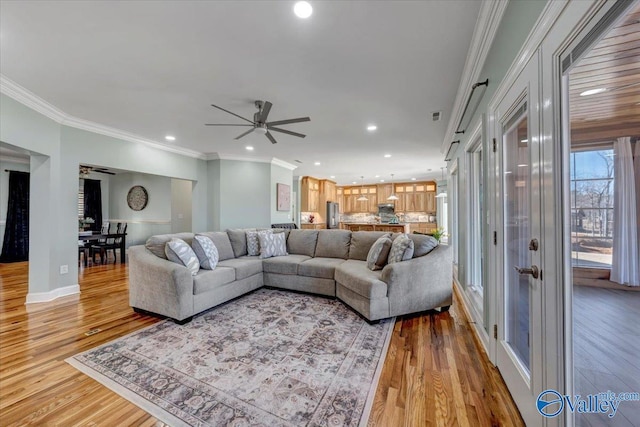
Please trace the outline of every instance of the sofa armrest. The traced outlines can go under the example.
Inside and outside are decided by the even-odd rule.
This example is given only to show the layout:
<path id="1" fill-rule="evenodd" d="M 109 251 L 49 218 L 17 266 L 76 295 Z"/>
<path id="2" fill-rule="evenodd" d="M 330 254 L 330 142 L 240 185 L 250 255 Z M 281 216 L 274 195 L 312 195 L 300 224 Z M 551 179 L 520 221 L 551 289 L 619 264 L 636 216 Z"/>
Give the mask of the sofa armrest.
<path id="1" fill-rule="evenodd" d="M 382 280 L 387 283 L 388 287 L 387 295 L 389 299 L 390 315 L 394 316 L 423 311 L 439 307 L 451 305 L 453 288 L 452 273 L 452 248 L 447 245 L 439 245 L 429 254 L 403 262 L 388 264 L 382 271 Z"/>
<path id="2" fill-rule="evenodd" d="M 193 278 L 188 269 L 183 266 L 165 259 L 159 258 L 143 246 L 133 246 L 128 249 L 129 261 L 129 298 L 130 306 L 166 316 L 178 320 L 182 320 L 194 315 L 193 292 Z"/>

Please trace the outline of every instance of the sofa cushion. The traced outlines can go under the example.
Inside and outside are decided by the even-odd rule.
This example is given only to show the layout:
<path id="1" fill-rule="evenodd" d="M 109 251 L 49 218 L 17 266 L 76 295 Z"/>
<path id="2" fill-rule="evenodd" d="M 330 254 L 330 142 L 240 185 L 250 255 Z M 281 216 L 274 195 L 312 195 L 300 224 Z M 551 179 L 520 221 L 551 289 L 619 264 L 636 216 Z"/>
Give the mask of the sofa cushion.
<path id="1" fill-rule="evenodd" d="M 145 247 L 149 250 L 155 255 L 163 259 L 167 259 L 165 252 L 165 246 L 172 238 L 176 238 L 180 239 L 184 241 L 191 246 L 194 235 L 193 233 L 188 233 L 184 233 L 168 234 L 151 236 L 145 243 Z"/>
<path id="2" fill-rule="evenodd" d="M 414 249 L 414 242 L 409 238 L 407 234 L 402 234 L 394 239 L 389 253 L 388 262 L 390 264 L 408 260 L 413 257 Z"/>
<path id="3" fill-rule="evenodd" d="M 351 232 L 347 230 L 323 230 L 318 232 L 318 237 L 314 257 L 337 258 L 347 259 L 349 254 L 349 249 L 351 238 Z"/>
<path id="4" fill-rule="evenodd" d="M 192 245 L 193 250 L 198 258 L 201 268 L 211 270 L 215 269 L 218 262 L 219 257 L 217 249 L 213 243 L 213 241 L 206 236 L 196 235 L 193 240 Z"/>
<path id="5" fill-rule="evenodd" d="M 235 268 L 236 280 L 240 280 L 263 272 L 263 267 L 262 261 L 259 257 L 253 256 L 244 256 L 237 258 L 229 259 L 218 263 L 219 268 L 220 266 Z"/>
<path id="6" fill-rule="evenodd" d="M 387 284 L 381 280 L 382 271 L 373 271 L 368 269 L 365 261 L 355 260 L 347 260 L 336 267 L 335 274 L 335 280 L 343 286 L 356 293 L 364 297 L 371 299 L 381 298 L 387 296 Z"/>
<path id="7" fill-rule="evenodd" d="M 315 256 L 315 250 L 318 237 L 318 230 L 296 230 L 298 229 L 290 231 L 287 241 L 287 252 L 290 254 L 305 255 L 311 257 Z"/>
<path id="8" fill-rule="evenodd" d="M 194 284 L 193 291 L 195 295 L 203 293 L 220 287 L 230 283 L 236 280 L 235 272 L 234 268 L 218 266 L 215 270 L 202 270 L 193 278 Z"/>
<path id="9" fill-rule="evenodd" d="M 267 273 L 285 274 L 294 275 L 298 275 L 298 265 L 311 258 L 305 255 L 294 254 L 289 256 L 271 258 L 263 260 L 263 271 Z"/>
<path id="10" fill-rule="evenodd" d="M 191 275 L 196 275 L 201 267 L 197 256 L 191 247 L 184 241 L 173 237 L 165 246 L 165 253 L 168 260 L 184 266 L 190 271 Z"/>
<path id="11" fill-rule="evenodd" d="M 315 257 L 301 263 L 298 267 L 298 275 L 310 277 L 334 279 L 335 268 L 346 260 L 339 258 L 331 258 Z"/>
<path id="12" fill-rule="evenodd" d="M 247 241 L 246 232 L 254 229 L 227 229 L 226 233 L 227 232 L 235 257 L 245 256 L 248 254 L 247 249 Z"/>
<path id="13" fill-rule="evenodd" d="M 219 255 L 219 260 L 222 261 L 228 259 L 234 258 L 234 254 L 228 234 L 225 232 L 204 232 L 199 234 L 208 237 L 212 240 L 218 251 Z"/>
<path id="14" fill-rule="evenodd" d="M 260 258 L 268 258 L 288 255 L 286 248 L 286 237 L 284 233 L 274 233 L 270 232 L 262 232 L 258 233 L 258 236 L 260 244 Z"/>
<path id="15" fill-rule="evenodd" d="M 349 259 L 353 259 L 357 260 L 366 261 L 370 249 L 377 239 L 383 236 L 390 236 L 392 233 L 384 232 L 359 231 L 357 232 L 352 232 L 351 237 L 349 253 Z"/>
<path id="16" fill-rule="evenodd" d="M 367 257 L 367 267 L 371 270 L 381 270 L 387 262 L 388 257 L 392 244 L 391 238 L 385 236 L 378 238 L 371 247 Z"/>
<path id="17" fill-rule="evenodd" d="M 437 247 L 439 243 L 434 237 L 429 235 L 415 234 L 410 234 L 409 237 L 414 243 L 414 249 L 413 258 L 423 256 L 427 254 Z"/>

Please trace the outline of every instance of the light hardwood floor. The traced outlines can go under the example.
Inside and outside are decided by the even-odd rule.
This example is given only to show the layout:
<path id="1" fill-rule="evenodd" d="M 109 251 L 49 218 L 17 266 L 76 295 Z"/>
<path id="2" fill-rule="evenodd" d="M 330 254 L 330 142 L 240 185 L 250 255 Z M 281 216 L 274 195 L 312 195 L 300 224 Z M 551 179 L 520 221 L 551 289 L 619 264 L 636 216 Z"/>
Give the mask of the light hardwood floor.
<path id="1" fill-rule="evenodd" d="M 0 264 L 0 425 L 102 425 L 107 426 L 138 425 L 149 426 L 161 424 L 148 414 L 64 362 L 65 358 L 157 322 L 157 318 L 136 314 L 128 305 L 128 282 L 126 265 L 113 264 L 82 269 L 79 279 L 81 296 L 65 297 L 53 303 L 24 306 L 27 289 L 27 263 Z M 430 312 L 419 316 L 412 316 L 397 320 L 375 399 L 370 419 L 371 426 L 520 426 L 524 424 L 498 372 L 478 348 L 466 317 L 455 301 L 449 313 Z M 84 333 L 98 327 L 102 331 L 90 337 Z"/>

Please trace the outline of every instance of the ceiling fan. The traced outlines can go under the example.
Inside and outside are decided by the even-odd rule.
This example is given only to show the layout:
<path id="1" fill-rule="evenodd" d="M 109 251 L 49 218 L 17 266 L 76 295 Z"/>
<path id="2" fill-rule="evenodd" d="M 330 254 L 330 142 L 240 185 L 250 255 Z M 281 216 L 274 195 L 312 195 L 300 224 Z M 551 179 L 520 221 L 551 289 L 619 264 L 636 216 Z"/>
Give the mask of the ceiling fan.
<path id="1" fill-rule="evenodd" d="M 93 167 L 92 166 L 80 165 L 79 168 L 79 175 L 83 178 L 87 178 L 91 172 L 95 172 L 100 173 L 111 175 L 115 175 L 116 174 L 112 172 L 105 168 Z"/>
<path id="2" fill-rule="evenodd" d="M 211 106 L 235 116 L 251 124 L 204 124 L 207 126 L 244 126 L 252 128 L 236 137 L 236 141 L 252 132 L 266 136 L 274 145 L 278 142 L 269 131 L 279 132 L 295 136 L 303 139 L 306 135 L 299 133 L 276 127 L 274 126 L 295 123 L 311 121 L 309 117 L 305 117 L 283 120 L 267 122 L 267 118 L 269 114 L 272 104 L 268 101 L 255 100 L 255 105 L 258 110 L 254 115 L 253 121 L 213 104 Z"/>

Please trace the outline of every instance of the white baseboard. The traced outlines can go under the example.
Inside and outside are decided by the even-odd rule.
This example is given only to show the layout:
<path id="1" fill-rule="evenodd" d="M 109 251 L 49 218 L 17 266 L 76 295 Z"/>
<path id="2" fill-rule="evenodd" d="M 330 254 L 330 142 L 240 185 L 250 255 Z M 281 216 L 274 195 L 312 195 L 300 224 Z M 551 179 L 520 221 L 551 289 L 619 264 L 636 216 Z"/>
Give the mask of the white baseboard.
<path id="1" fill-rule="evenodd" d="M 48 292 L 44 292 L 28 293 L 26 299 L 26 304 L 37 303 L 49 302 L 61 297 L 72 295 L 80 293 L 80 288 L 78 284 L 74 285 L 54 289 Z"/>

